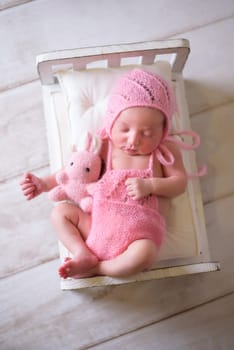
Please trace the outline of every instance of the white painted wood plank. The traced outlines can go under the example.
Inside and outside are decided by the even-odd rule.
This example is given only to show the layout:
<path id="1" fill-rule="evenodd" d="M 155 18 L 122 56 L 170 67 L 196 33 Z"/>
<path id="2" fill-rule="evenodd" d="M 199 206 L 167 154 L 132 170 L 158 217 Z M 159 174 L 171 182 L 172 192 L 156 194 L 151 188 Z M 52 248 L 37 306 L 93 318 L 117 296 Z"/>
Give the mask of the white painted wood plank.
<path id="1" fill-rule="evenodd" d="M 229 195 L 231 196 L 225 197 L 205 205 L 205 209 L 206 225 L 207 230 L 210 249 L 211 253 L 211 257 L 221 263 L 221 270 L 226 274 L 227 272 L 225 283 L 229 284 L 229 278 L 234 282 L 234 277 L 233 262 L 234 257 L 233 252 L 234 239 L 233 230 L 233 217 L 234 199 L 234 195 Z"/>
<path id="2" fill-rule="evenodd" d="M 234 183 L 233 179 L 234 171 L 234 163 L 232 160 L 233 156 L 234 142 L 233 134 L 234 126 L 234 120 L 233 115 L 234 107 L 234 103 L 229 103 L 196 115 L 191 120 L 193 129 L 198 132 L 201 138 L 201 144 L 196 152 L 198 164 L 206 164 L 208 169 L 207 175 L 201 178 L 201 186 L 203 198 L 205 202 L 214 200 L 220 197 L 226 196 L 231 193 L 234 193 Z"/>
<path id="3" fill-rule="evenodd" d="M 2 10 L 12 7 L 24 4 L 25 3 L 32 1 L 33 0 L 0 0 L 0 10 Z"/>
<path id="4" fill-rule="evenodd" d="M 42 102 L 42 95 L 40 83 L 37 81 L 9 91 L 0 94 L 0 136 L 0 149 L 5 151 L 1 153 L 0 181 L 1 181 L 34 168 L 40 168 L 48 165 L 48 150 L 46 136 L 46 132 Z"/>
<path id="5" fill-rule="evenodd" d="M 162 322 L 154 324 L 139 330 L 93 347 L 94 350 L 123 349 L 133 350 L 152 349 L 169 350 L 173 349 L 184 350 L 190 349 L 191 350 L 229 350 L 234 348 L 234 336 L 233 332 L 234 316 L 234 293 L 218 300 L 209 303 L 192 310 L 176 316 Z"/>
<path id="6" fill-rule="evenodd" d="M 178 3 L 172 0 L 158 0 L 157 2 L 149 0 L 145 2 L 138 0 L 131 2 L 112 0 L 95 1 L 90 2 L 83 0 L 56 0 L 56 2 L 47 0 L 29 2 L 0 13 L 0 40 L 4 45 L 4 55 L 0 56 L 1 77 L 0 90 L 9 88 L 34 79 L 37 75 L 35 67 L 35 58 L 36 54 L 43 52 L 69 48 L 103 45 L 118 43 L 138 42 L 166 38 L 179 33 L 183 33 L 195 28 L 231 16 L 234 12 L 234 4 L 232 0 L 225 0 L 221 2 L 217 0 L 197 1 L 194 7 L 192 1 L 182 0 Z"/>
<path id="7" fill-rule="evenodd" d="M 185 85 L 188 101 L 190 113 L 194 114 L 234 100 L 234 76 L 233 63 L 234 41 L 229 39 L 234 31 L 234 17 L 231 17 L 230 19 L 212 24 L 208 26 L 199 28 L 193 31 L 183 33 L 183 36 L 190 41 L 191 52 L 184 70 Z"/>
<path id="8" fill-rule="evenodd" d="M 33 201 L 29 202 L 24 199 L 19 187 L 19 178 L 0 185 L 0 205 L 1 251 L 0 278 L 16 272 L 45 262 L 58 257 L 58 247 L 57 240 L 50 223 L 50 212 L 52 208 L 52 204 L 47 198 L 46 194 L 37 198 Z M 40 176 L 44 173 L 40 171 Z"/>
<path id="9" fill-rule="evenodd" d="M 164 319 L 189 308 L 234 291 L 233 266 L 233 226 L 232 213 L 229 209 L 233 204 L 234 196 L 208 204 L 206 208 L 208 219 L 208 228 L 213 255 L 221 260 L 222 266 L 222 272 L 212 273 L 126 285 L 101 288 L 95 288 L 80 292 L 60 292 L 59 283 L 56 273 L 59 262 L 55 261 L 41 265 L 36 268 L 2 279 L 0 285 L 0 344 L 2 349 L 27 349 L 33 344 L 34 349 L 82 349 L 119 336 Z"/>

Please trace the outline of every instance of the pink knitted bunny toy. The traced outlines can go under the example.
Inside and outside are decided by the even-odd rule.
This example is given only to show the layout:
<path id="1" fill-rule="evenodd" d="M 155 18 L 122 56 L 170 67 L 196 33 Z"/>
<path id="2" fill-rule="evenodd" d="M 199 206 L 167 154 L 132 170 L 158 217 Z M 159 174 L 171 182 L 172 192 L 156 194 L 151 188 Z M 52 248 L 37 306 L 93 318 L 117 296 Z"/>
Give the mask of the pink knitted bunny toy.
<path id="1" fill-rule="evenodd" d="M 73 153 L 67 164 L 63 170 L 59 171 L 56 175 L 57 186 L 51 190 L 48 194 L 49 199 L 56 201 L 67 200 L 71 200 L 78 204 L 85 212 L 90 212 L 92 208 L 92 198 L 87 191 L 88 187 L 90 188 L 98 180 L 101 170 L 101 159 L 99 155 L 92 148 L 92 136 L 88 134 L 86 143 L 85 150 L 81 151 L 77 151 Z"/>

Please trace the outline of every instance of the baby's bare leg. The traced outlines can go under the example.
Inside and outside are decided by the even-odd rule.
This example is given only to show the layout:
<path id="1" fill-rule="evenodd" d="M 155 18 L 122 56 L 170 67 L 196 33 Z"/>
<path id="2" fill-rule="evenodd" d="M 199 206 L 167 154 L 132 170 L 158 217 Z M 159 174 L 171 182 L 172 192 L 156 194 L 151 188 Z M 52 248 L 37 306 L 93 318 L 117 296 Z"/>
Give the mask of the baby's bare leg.
<path id="1" fill-rule="evenodd" d="M 97 264 L 98 260 L 95 255 L 92 254 L 88 248 L 85 243 L 90 227 L 91 222 L 91 218 L 89 214 L 85 213 L 79 208 L 74 205 L 66 203 L 62 203 L 54 207 L 51 217 L 52 221 L 59 239 L 69 251 L 73 254 L 73 258 L 67 258 L 64 262 L 59 269 L 60 276 L 64 278 L 71 277 L 77 274 L 83 273 L 93 267 Z"/>
<path id="2" fill-rule="evenodd" d="M 130 244 L 127 250 L 115 258 L 110 260 L 104 261 L 99 262 L 94 268 L 96 274 L 109 276 L 116 277 L 124 277 L 129 276 L 148 269 L 152 266 L 156 259 L 157 255 L 157 248 L 153 242 L 147 239 L 141 239 L 143 240 L 138 240 Z"/>

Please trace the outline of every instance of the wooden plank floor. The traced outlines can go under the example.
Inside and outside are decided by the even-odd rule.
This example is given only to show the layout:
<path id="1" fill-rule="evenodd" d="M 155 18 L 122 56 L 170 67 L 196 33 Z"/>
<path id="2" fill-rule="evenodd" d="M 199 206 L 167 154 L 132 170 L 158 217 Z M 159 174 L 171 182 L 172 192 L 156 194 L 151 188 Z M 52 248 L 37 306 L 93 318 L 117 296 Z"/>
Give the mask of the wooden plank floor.
<path id="1" fill-rule="evenodd" d="M 234 128 L 234 74 L 233 65 L 234 43 L 231 39 L 234 31 L 234 4 L 232 0 L 181 1 L 167 0 L 124 1 L 120 0 L 60 0 L 50 1 L 0 0 L 0 39 L 1 45 L 0 66 L 0 139 L 1 157 L 0 180 L 0 243 L 1 247 L 0 282 L 0 350 L 23 349 L 117 349 L 207 349 L 234 349 L 233 323 L 234 319 L 234 256 L 233 252 L 234 240 L 233 216 L 234 208 L 233 161 L 234 139 L 232 135 Z M 21 195 L 18 183 L 24 171 L 29 170 L 41 175 L 49 172 L 48 155 L 41 91 L 35 64 L 35 56 L 42 52 L 60 49 L 183 37 L 190 39 L 191 51 L 184 73 L 187 95 L 193 128 L 201 134 L 202 144 L 197 153 L 198 163 L 207 163 L 209 172 L 201 181 L 207 229 L 213 259 L 221 262 L 222 270 L 216 273 L 209 273 L 164 280 L 70 292 L 61 292 L 56 271 L 59 264 L 57 242 L 48 218 L 52 206 L 44 195 L 28 204 Z"/>

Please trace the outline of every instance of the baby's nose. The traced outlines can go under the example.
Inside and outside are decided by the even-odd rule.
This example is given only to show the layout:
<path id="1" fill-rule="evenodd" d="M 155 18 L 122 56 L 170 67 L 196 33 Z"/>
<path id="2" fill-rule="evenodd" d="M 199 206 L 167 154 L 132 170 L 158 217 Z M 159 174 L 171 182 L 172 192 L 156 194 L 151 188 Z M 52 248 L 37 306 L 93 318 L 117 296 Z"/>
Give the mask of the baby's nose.
<path id="1" fill-rule="evenodd" d="M 137 145 L 140 143 L 140 138 L 138 133 L 136 132 L 132 132 L 129 137 L 129 144 L 136 146 Z"/>

